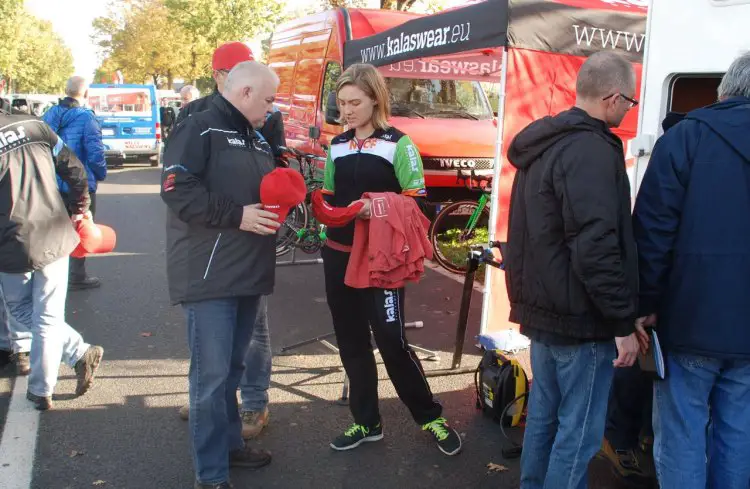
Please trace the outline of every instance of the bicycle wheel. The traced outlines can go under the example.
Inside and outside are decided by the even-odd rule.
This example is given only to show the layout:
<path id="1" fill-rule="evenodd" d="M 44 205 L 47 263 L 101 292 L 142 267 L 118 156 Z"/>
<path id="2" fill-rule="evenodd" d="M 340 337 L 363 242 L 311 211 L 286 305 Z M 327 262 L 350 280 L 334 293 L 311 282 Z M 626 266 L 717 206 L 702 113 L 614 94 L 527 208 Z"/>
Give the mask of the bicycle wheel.
<path id="1" fill-rule="evenodd" d="M 290 210 L 284 222 L 278 230 L 276 240 L 276 256 L 279 257 L 289 252 L 296 246 L 299 239 L 298 233 L 302 230 L 307 229 L 309 216 L 308 209 L 305 203 L 301 203 Z"/>
<path id="2" fill-rule="evenodd" d="M 472 229 L 468 229 L 468 224 L 471 217 L 477 209 L 478 205 L 476 201 L 466 200 L 452 203 L 441 209 L 430 226 L 429 235 L 434 251 L 434 258 L 444 269 L 457 274 L 464 274 L 467 270 L 467 256 L 473 245 L 489 243 L 489 222 L 490 214 L 488 205 L 484 206 L 475 225 Z"/>

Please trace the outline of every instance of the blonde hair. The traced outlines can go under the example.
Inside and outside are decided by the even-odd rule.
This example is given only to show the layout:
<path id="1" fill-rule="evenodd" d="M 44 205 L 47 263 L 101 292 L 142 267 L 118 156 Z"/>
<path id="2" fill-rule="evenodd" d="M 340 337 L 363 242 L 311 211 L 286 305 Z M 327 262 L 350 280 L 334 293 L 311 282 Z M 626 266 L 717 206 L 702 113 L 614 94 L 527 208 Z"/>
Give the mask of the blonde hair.
<path id="1" fill-rule="evenodd" d="M 380 72 L 373 65 L 360 63 L 352 65 L 344 71 L 337 81 L 336 90 L 337 94 L 344 87 L 348 85 L 353 85 L 359 88 L 369 97 L 375 101 L 375 105 L 372 117 L 372 123 L 375 129 L 386 130 L 391 127 L 387 122 L 391 109 L 389 92 L 385 80 Z"/>

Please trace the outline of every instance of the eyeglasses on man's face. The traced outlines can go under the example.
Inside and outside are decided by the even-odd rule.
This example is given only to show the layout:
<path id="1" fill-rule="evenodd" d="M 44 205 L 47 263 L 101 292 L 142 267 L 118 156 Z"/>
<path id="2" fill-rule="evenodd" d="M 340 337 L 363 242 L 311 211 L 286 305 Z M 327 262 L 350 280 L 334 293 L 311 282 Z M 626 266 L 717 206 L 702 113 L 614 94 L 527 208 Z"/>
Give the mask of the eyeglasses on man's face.
<path id="1" fill-rule="evenodd" d="M 613 97 L 619 96 L 620 98 L 624 100 L 630 104 L 630 108 L 632 108 L 636 107 L 639 103 L 639 101 L 633 98 L 627 96 L 620 92 L 612 94 L 611 94 L 603 98 L 602 100 L 607 100 Z"/>

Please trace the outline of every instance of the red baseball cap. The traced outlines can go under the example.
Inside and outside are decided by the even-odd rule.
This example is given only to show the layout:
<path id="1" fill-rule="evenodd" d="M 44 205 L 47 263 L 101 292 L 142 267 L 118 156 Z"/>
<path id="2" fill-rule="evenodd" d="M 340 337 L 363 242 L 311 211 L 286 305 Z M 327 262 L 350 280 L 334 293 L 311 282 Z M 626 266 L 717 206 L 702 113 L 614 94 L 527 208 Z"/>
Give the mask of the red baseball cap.
<path id="1" fill-rule="evenodd" d="M 360 210 L 364 207 L 364 203 L 358 202 L 347 207 L 333 207 L 324 200 L 322 191 L 316 190 L 311 194 L 312 210 L 313 214 L 320 223 L 332 228 L 345 226 L 350 222 L 355 219 Z"/>
<path id="2" fill-rule="evenodd" d="M 242 42 L 235 41 L 226 43 L 217 48 L 213 53 L 212 64 L 213 70 L 230 70 L 239 63 L 247 61 L 252 61 L 255 59 L 251 49 Z"/>
<path id="3" fill-rule="evenodd" d="M 79 244 L 70 255 L 76 258 L 82 258 L 89 254 L 99 254 L 108 253 L 114 250 L 116 243 L 116 233 L 111 227 L 94 223 L 91 219 L 83 219 L 76 223 L 76 230 L 79 236 Z"/>
<path id="4" fill-rule="evenodd" d="M 260 197 L 265 210 L 278 214 L 278 222 L 283 223 L 290 209 L 303 202 L 305 198 L 307 191 L 304 179 L 299 171 L 287 168 L 277 168 L 263 177 L 260 187 Z"/>

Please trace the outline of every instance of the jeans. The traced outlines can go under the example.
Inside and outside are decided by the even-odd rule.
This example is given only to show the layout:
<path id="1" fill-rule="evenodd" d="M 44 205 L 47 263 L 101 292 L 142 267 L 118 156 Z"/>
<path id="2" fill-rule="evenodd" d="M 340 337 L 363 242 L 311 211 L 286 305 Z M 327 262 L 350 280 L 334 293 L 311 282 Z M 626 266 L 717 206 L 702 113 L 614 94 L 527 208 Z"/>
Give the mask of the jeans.
<path id="1" fill-rule="evenodd" d="M 327 299 L 332 316 L 334 329 L 342 363 L 350 380 L 350 407 L 355 423 L 366 426 L 375 426 L 380 422 L 377 369 L 371 341 L 371 330 L 389 376 L 399 397 L 409 410 L 413 418 L 418 424 L 423 425 L 441 417 L 443 407 L 434 399 L 420 362 L 406 340 L 403 304 L 404 300 L 404 289 L 355 289 L 345 285 L 344 280 L 349 254 L 324 247 L 322 251 Z"/>
<path id="2" fill-rule="evenodd" d="M 189 420 L 194 466 L 197 481 L 206 484 L 217 484 L 229 480 L 229 453 L 233 450 L 241 449 L 245 446 L 241 436 L 241 421 L 236 393 L 245 369 L 245 360 L 261 302 L 261 296 L 249 296 L 184 303 L 183 308 L 186 314 L 190 352 L 189 383 L 190 410 Z"/>
<path id="3" fill-rule="evenodd" d="M 9 323 L 10 317 L 7 308 L 2 288 L 0 283 L 0 350 L 8 352 L 12 352 L 10 337 L 10 327 Z"/>
<path id="4" fill-rule="evenodd" d="M 639 435 L 643 434 L 649 437 L 652 433 L 652 420 L 653 380 L 649 375 L 642 372 L 637 362 L 632 367 L 620 368 L 615 369 L 609 400 L 605 436 L 615 450 L 633 450 L 638 448 Z"/>
<path id="5" fill-rule="evenodd" d="M 747 411 L 750 404 L 750 361 L 724 360 L 694 355 L 672 353 L 666 355 L 667 375 L 665 381 L 654 381 L 654 456 L 658 478 L 662 488 L 695 489 L 747 489 L 750 485 L 750 416 Z M 711 430 L 707 437 L 708 418 L 711 417 Z"/>
<path id="6" fill-rule="evenodd" d="M 268 396 L 272 367 L 272 355 L 267 315 L 267 297 L 263 296 L 260 300 L 248 352 L 245 358 L 245 370 L 240 383 L 240 393 L 242 404 L 241 412 L 261 412 L 268 406 Z"/>
<path id="7" fill-rule="evenodd" d="M 531 340 L 531 358 L 533 377 L 521 462 L 521 489 L 585 489 L 587 485 L 587 470 L 590 461 L 601 447 L 604 432 L 608 398 L 613 372 L 613 362 L 616 353 L 615 342 L 594 342 L 568 346 L 550 346 Z"/>
<path id="8" fill-rule="evenodd" d="M 22 274 L 14 274 L 0 273 L 0 280 L 9 312 L 13 319 L 9 321 L 14 351 L 30 351 L 31 373 L 29 377 L 29 392 L 35 395 L 45 397 L 51 396 L 58 379 L 59 366 L 61 361 L 72 367 L 81 359 L 90 345 L 84 342 L 82 336 L 65 322 L 65 306 L 68 283 L 68 257 L 66 256 L 39 270 Z"/>

